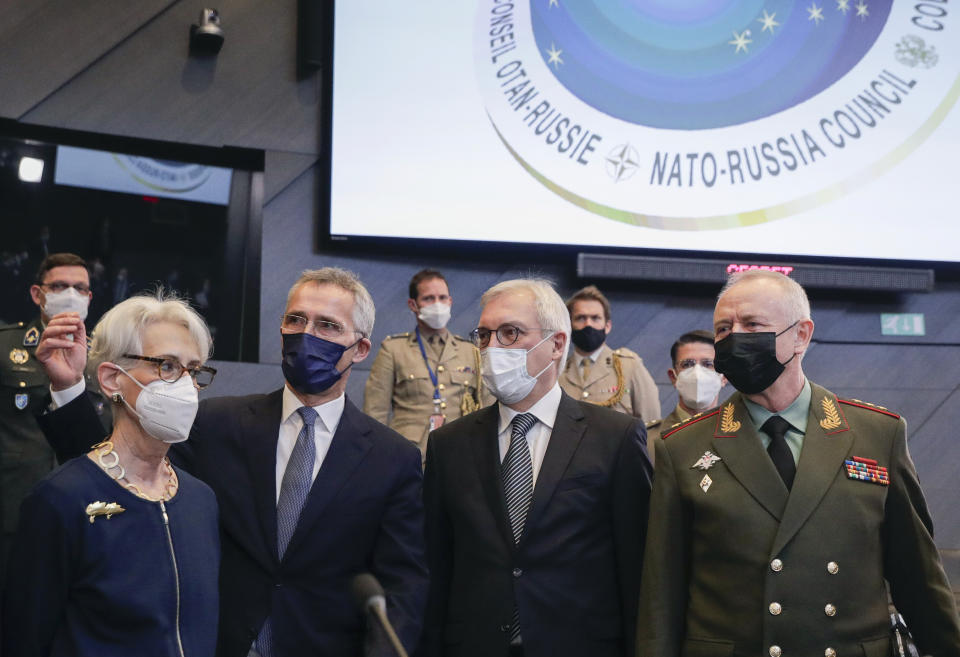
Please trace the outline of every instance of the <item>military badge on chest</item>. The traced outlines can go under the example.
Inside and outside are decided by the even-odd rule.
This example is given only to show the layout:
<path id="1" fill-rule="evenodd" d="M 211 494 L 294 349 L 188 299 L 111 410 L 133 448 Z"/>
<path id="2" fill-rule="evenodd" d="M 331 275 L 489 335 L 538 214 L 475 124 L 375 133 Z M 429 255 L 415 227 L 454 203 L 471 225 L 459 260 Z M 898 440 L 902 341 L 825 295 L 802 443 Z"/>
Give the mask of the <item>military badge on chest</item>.
<path id="1" fill-rule="evenodd" d="M 708 450 L 691 466 L 691 469 L 698 469 L 702 471 L 706 471 L 712 468 L 716 463 L 721 461 L 722 459 Z M 709 474 L 705 474 L 698 485 L 704 493 L 707 493 L 713 482 Z"/>
<path id="2" fill-rule="evenodd" d="M 14 398 L 14 403 L 15 407 L 19 410 L 24 410 L 28 406 L 29 402 L 29 393 L 15 393 Z"/>
<path id="3" fill-rule="evenodd" d="M 855 456 L 844 462 L 846 472 L 849 479 L 857 480 L 887 487 L 890 483 L 889 474 L 887 468 L 883 466 L 879 466 L 876 460 Z"/>

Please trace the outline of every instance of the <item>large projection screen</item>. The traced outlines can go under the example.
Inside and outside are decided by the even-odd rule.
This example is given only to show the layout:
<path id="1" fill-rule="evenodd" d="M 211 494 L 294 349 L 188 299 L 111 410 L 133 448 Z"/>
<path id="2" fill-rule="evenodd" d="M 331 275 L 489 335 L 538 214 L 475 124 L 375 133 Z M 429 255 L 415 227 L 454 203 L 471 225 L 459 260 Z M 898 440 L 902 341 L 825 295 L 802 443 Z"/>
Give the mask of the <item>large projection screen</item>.
<path id="1" fill-rule="evenodd" d="M 750 1 L 533 0 L 424 3 L 354 0 L 336 3 L 335 15 L 329 228 L 334 239 L 390 237 L 939 262 L 960 262 L 957 155 L 960 150 L 960 14 L 943 0 L 902 3 L 883 0 Z"/>

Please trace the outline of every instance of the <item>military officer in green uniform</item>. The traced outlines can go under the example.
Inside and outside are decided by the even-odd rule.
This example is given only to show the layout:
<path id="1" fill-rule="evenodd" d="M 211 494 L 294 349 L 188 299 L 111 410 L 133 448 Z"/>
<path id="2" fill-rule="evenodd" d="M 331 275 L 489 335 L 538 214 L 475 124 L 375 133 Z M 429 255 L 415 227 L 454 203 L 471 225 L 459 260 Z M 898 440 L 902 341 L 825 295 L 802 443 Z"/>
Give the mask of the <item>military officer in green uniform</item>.
<path id="1" fill-rule="evenodd" d="M 591 285 L 579 290 L 566 303 L 571 317 L 574 354 L 568 361 L 560 379 L 560 385 L 565 392 L 576 399 L 607 407 L 642 419 L 647 422 L 661 418 L 658 388 L 638 355 L 627 348 L 612 349 L 606 345 L 606 337 L 612 328 L 610 303 L 597 287 Z"/>
<path id="2" fill-rule="evenodd" d="M 724 377 L 715 371 L 714 363 L 715 351 L 712 331 L 694 330 L 680 336 L 672 346 L 670 352 L 672 366 L 667 373 L 678 394 L 678 403 L 672 412 L 665 418 L 646 423 L 648 439 L 650 441 L 697 413 L 718 406 L 720 392 L 725 382 Z"/>
<path id="3" fill-rule="evenodd" d="M 49 255 L 42 261 L 35 282 L 30 288 L 31 298 L 41 312 L 31 321 L 0 325 L 0 512 L 2 516 L 0 542 L 0 570 L 4 569 L 8 550 L 17 526 L 20 504 L 33 485 L 49 472 L 55 464 L 54 454 L 39 428 L 35 418 L 48 398 L 48 379 L 41 364 L 34 355 L 44 327 L 51 317 L 62 312 L 75 312 L 85 316 L 91 296 L 89 276 L 84 260 L 75 254 L 59 253 Z"/>
<path id="4" fill-rule="evenodd" d="M 932 537 L 932 523 L 907 449 L 905 420 L 888 410 L 859 401 L 842 399 L 805 378 L 801 363 L 814 329 L 805 292 L 796 282 L 779 273 L 756 270 L 734 275 L 721 293 L 715 309 L 716 367 L 738 391 L 717 409 L 696 415 L 658 440 L 652 507 L 644 557 L 636 655 L 640 657 L 715 656 L 823 657 L 886 657 L 892 654 L 888 594 L 909 625 L 921 654 L 947 657 L 960 654 L 960 630 L 956 606 Z"/>
<path id="5" fill-rule="evenodd" d="M 426 269 L 414 275 L 409 285 L 408 307 L 417 319 L 415 331 L 389 336 L 384 340 L 371 368 L 365 387 L 364 412 L 394 429 L 419 446 L 425 455 L 428 433 L 450 419 L 456 419 L 492 402 L 492 398 L 482 387 L 479 352 L 469 340 L 453 334 L 445 328 L 450 316 L 452 301 L 445 278 L 439 271 Z"/>

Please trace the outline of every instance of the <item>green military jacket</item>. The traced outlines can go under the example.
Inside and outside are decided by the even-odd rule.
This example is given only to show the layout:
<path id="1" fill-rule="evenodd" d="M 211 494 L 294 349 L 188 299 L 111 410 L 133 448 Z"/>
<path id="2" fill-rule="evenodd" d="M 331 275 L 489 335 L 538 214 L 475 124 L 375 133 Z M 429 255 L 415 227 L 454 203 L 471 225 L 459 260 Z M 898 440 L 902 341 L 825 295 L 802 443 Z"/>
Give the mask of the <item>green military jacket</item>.
<path id="1" fill-rule="evenodd" d="M 956 607 L 932 538 L 932 524 L 907 448 L 905 423 L 898 415 L 863 402 L 842 399 L 814 384 L 808 423 L 792 489 L 789 493 L 770 460 L 738 392 L 716 409 L 695 416 L 656 442 L 656 469 L 644 563 L 638 629 L 637 657 L 721 656 L 820 657 L 888 657 L 891 651 L 886 579 L 896 606 L 907 620 L 922 654 L 957 656 L 960 637 Z"/>
<path id="2" fill-rule="evenodd" d="M 591 365 L 587 380 L 582 379 L 581 357 L 574 351 L 569 355 L 564 371 L 560 377 L 560 385 L 567 394 L 578 400 L 608 406 L 614 410 L 641 418 L 645 423 L 661 417 L 658 388 L 639 355 L 626 348 L 613 349 L 604 345 L 595 363 Z M 622 376 L 617 374 L 616 366 L 619 361 Z M 620 400 L 610 404 L 618 395 Z M 623 392 L 618 394 L 622 386 Z"/>
<path id="3" fill-rule="evenodd" d="M 55 463 L 54 453 L 39 428 L 35 418 L 48 398 L 48 379 L 40 363 L 34 358 L 42 327 L 40 318 L 31 322 L 0 325 L 0 509 L 4 542 L 16 531 L 20 503 L 35 483 L 52 470 Z"/>
<path id="4" fill-rule="evenodd" d="M 363 411 L 418 444 L 425 455 L 430 417 L 435 411 L 434 387 L 414 332 L 391 335 L 383 341 L 373 363 L 365 388 Z M 430 348 L 426 349 L 430 368 L 437 376 L 439 391 L 442 399 L 440 413 L 447 421 L 461 417 L 464 411 L 486 406 L 493 402 L 493 398 L 482 385 L 479 353 L 470 341 L 446 331 L 443 347 L 438 360 Z"/>

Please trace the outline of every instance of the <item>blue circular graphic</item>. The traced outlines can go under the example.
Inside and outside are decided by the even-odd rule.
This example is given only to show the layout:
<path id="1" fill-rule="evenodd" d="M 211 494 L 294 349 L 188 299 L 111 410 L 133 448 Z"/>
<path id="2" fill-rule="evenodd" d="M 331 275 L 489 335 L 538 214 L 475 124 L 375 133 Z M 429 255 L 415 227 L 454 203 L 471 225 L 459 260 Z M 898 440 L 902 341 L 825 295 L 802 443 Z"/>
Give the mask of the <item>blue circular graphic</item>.
<path id="1" fill-rule="evenodd" d="M 613 117 L 652 128 L 688 130 L 718 128 L 761 119 L 798 104 L 823 91 L 850 71 L 872 47 L 888 18 L 893 0 L 824 0 L 793 2 L 786 0 L 688 0 L 531 0 L 531 20 L 539 53 L 559 82 L 583 102 Z"/>

